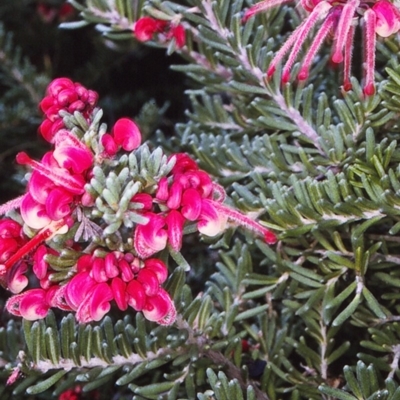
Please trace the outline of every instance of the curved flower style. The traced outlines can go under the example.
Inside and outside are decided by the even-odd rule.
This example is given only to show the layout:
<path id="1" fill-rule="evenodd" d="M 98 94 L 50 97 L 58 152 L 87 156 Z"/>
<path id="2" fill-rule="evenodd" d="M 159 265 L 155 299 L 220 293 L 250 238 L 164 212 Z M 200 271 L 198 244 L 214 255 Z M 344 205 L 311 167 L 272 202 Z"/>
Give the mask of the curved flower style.
<path id="1" fill-rule="evenodd" d="M 337 63 L 344 63 L 344 81 L 343 86 L 345 90 L 350 90 L 351 61 L 354 35 L 356 25 L 360 23 L 364 38 L 364 65 L 365 71 L 364 94 L 373 95 L 375 91 L 374 80 L 375 58 L 375 46 L 376 36 L 387 37 L 400 31 L 400 12 L 395 5 L 387 0 L 370 1 L 366 0 L 301 0 L 300 4 L 309 15 L 294 31 L 274 57 L 267 71 L 268 78 L 273 75 L 278 64 L 288 55 L 282 74 L 282 81 L 285 83 L 289 81 L 292 67 L 301 49 L 311 30 L 319 24 L 318 30 L 303 60 L 298 76 L 298 80 L 307 80 L 313 60 L 325 39 L 328 35 L 333 36 L 334 40 L 332 52 L 332 62 Z M 287 3 L 292 0 L 264 0 L 250 8 L 244 16 L 244 22 L 256 14 L 282 4 Z"/>

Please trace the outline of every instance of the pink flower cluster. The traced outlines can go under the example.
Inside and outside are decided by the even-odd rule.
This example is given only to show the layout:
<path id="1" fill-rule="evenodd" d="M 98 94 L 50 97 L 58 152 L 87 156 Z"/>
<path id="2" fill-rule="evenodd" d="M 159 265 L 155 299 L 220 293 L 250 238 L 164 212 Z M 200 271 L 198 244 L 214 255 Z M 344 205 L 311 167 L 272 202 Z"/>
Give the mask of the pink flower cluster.
<path id="1" fill-rule="evenodd" d="M 146 225 L 138 225 L 135 231 L 134 240 L 135 249 L 140 257 L 146 258 L 162 250 L 169 244 L 173 250 L 179 251 L 182 245 L 183 229 L 186 222 L 196 222 L 198 232 L 212 237 L 217 235 L 225 230 L 228 220 L 238 225 L 244 226 L 262 235 L 268 244 L 276 243 L 276 236 L 270 231 L 244 215 L 222 204 L 225 194 L 224 189 L 212 181 L 210 176 L 204 171 L 200 170 L 195 161 L 185 154 L 175 154 L 176 162 L 169 176 L 160 179 L 157 190 L 153 197 L 149 194 L 142 194 L 135 196 L 131 201 L 143 203 L 143 213 L 149 220 Z M 157 208 L 160 212 L 154 212 Z"/>
<path id="2" fill-rule="evenodd" d="M 156 19 L 149 17 L 142 17 L 136 21 L 134 28 L 134 34 L 138 41 L 144 42 L 152 40 L 154 35 L 158 33 L 160 41 L 169 41 L 174 39 L 177 47 L 182 48 L 185 44 L 185 30 L 183 26 L 179 24 L 174 24 L 170 22 L 163 20 Z"/>
<path id="3" fill-rule="evenodd" d="M 60 129 L 65 128 L 63 121 L 59 114 L 59 110 L 65 110 L 72 114 L 75 111 L 80 111 L 86 118 L 90 115 L 96 105 L 98 98 L 98 94 L 92 90 L 88 90 L 79 83 L 75 83 L 67 78 L 59 78 L 52 81 L 47 88 L 46 96 L 40 103 L 40 108 L 45 115 L 45 119 L 39 127 L 39 131 L 46 141 L 52 143 L 55 135 Z"/>
<path id="4" fill-rule="evenodd" d="M 55 283 L 50 280 L 51 274 L 55 272 L 45 260 L 47 254 L 59 255 L 55 251 L 41 244 L 33 254 L 33 272 L 40 284 L 40 288 L 31 289 L 10 298 L 6 306 L 9 312 L 29 320 L 44 318 L 51 307 L 58 308 L 64 311 L 76 311 L 76 319 L 81 323 L 101 320 L 111 309 L 110 301 L 114 301 L 120 311 L 126 311 L 129 306 L 137 311 L 141 311 L 148 320 L 155 321 L 160 324 L 169 325 L 175 320 L 176 312 L 175 307 L 169 295 L 161 286 L 166 280 L 168 273 L 166 265 L 160 260 L 155 258 L 142 260 L 129 253 L 123 253 L 115 251 L 99 256 L 92 254 L 83 254 L 77 261 L 75 266 L 76 274 L 64 284 Z M 28 271 L 25 263 L 24 267 L 18 266 L 19 274 L 17 275 L 23 282 L 14 293 L 20 293 L 29 282 L 24 274 Z M 9 287 L 10 291 L 17 286 Z"/>
<path id="5" fill-rule="evenodd" d="M 363 35 L 364 57 L 364 93 L 371 96 L 375 91 L 374 80 L 376 35 L 383 37 L 388 37 L 400 31 L 400 11 L 394 4 L 387 0 L 370 1 L 366 0 L 300 0 L 300 4 L 309 15 L 294 31 L 274 57 L 267 71 L 267 76 L 270 77 L 274 74 L 278 64 L 288 55 L 282 74 L 282 82 L 289 82 L 291 70 L 299 54 L 302 47 L 313 28 L 320 25 L 303 59 L 298 76 L 298 80 L 307 80 L 312 62 L 323 43 L 327 37 L 333 37 L 332 58 L 333 63 L 344 63 L 344 82 L 343 86 L 345 90 L 351 90 L 351 62 L 356 26 L 361 25 Z M 256 14 L 276 6 L 290 2 L 293 0 L 264 0 L 249 8 L 244 17 L 244 22 Z"/>
<path id="6" fill-rule="evenodd" d="M 228 223 L 243 226 L 262 236 L 268 244 L 276 243 L 276 235 L 247 216 L 223 204 L 226 192 L 187 155 L 179 153 L 171 156 L 169 161 L 174 165 L 171 170 L 148 185 L 142 183 L 141 190 L 131 198 L 136 214 L 140 214 L 144 223 L 130 223 L 121 236 L 129 236 L 135 248 L 130 252 L 116 251 L 105 244 L 95 245 L 69 233 L 79 230 L 82 223 L 94 223 L 100 230 L 108 227 L 107 222 L 92 211 L 97 205 L 95 193 L 86 191 L 95 173 L 94 168 L 101 168 L 108 174 L 118 165 L 120 152 L 133 152 L 141 146 L 141 132 L 134 122 L 126 118 L 119 119 L 109 133 L 104 134 L 99 138 L 81 138 L 66 129 L 58 113 L 62 110 L 69 112 L 80 111 L 90 124 L 96 94 L 65 78 L 59 78 L 50 84 L 46 97 L 41 104 L 46 113 L 48 139 L 53 145 L 53 149 L 45 154 L 40 162 L 33 160 L 25 153 L 17 154 L 17 162 L 32 169 L 25 195 L 0 207 L 0 215 L 19 208 L 19 222 L 6 218 L 0 221 L 0 282 L 14 294 L 8 301 L 6 307 L 9 312 L 29 320 L 44 318 L 51 307 L 74 312 L 78 321 L 82 323 L 99 320 L 110 311 L 112 304 L 124 312 L 130 307 L 143 314 L 148 320 L 167 325 L 174 323 L 176 312 L 171 296 L 161 287 L 168 277 L 168 270 L 164 262 L 153 256 L 168 246 L 170 251 L 177 252 L 181 249 L 185 224 L 194 224 L 199 232 L 209 236 L 215 236 L 223 231 Z M 52 265 L 51 260 L 62 258 L 61 249 L 66 249 L 75 255 L 62 278 L 55 278 L 59 272 L 56 263 Z M 26 290 L 31 281 L 35 287 Z M 97 196 L 101 196 L 103 191 L 99 189 Z"/>
<path id="7" fill-rule="evenodd" d="M 25 153 L 18 153 L 17 162 L 23 165 L 29 165 L 33 170 L 28 185 L 28 192 L 23 198 L 20 208 L 23 220 L 31 229 L 41 229 L 47 226 L 53 221 L 63 220 L 68 225 L 68 218 L 71 214 L 74 205 L 81 202 L 85 195 L 84 186 L 88 179 L 93 163 L 93 155 L 89 148 L 76 137 L 65 129 L 61 129 L 53 136 L 54 150 L 47 152 L 39 163 L 33 160 Z"/>
<path id="8" fill-rule="evenodd" d="M 129 306 L 137 311 L 141 311 L 148 320 L 164 325 L 168 325 L 174 321 L 176 314 L 175 307 L 168 293 L 160 286 L 166 281 L 168 274 L 167 266 L 160 260 L 155 258 L 142 260 L 129 253 L 122 253 L 114 251 L 109 253 L 104 257 L 97 257 L 90 255 L 83 255 L 77 262 L 78 273 L 67 283 L 63 289 L 65 300 L 69 307 L 76 312 L 78 322 L 89 322 L 93 320 L 99 321 L 110 309 L 110 301 L 114 300 L 117 306 L 121 311 L 125 311 Z"/>

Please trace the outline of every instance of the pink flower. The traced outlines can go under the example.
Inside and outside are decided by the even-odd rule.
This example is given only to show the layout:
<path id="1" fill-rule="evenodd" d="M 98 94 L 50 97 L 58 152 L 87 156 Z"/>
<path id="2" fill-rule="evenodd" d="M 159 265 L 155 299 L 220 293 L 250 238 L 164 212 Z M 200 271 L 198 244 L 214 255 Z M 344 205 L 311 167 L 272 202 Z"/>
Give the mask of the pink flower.
<path id="1" fill-rule="evenodd" d="M 197 190 L 193 188 L 189 188 L 185 190 L 182 196 L 182 200 L 181 205 L 182 205 L 181 212 L 186 219 L 190 221 L 194 221 L 198 219 L 200 215 L 202 207 L 201 196 Z"/>
<path id="2" fill-rule="evenodd" d="M 134 237 L 134 243 L 135 249 L 140 258 L 145 259 L 162 250 L 166 247 L 168 236 L 167 232 L 165 229 L 165 219 L 160 215 L 150 212 L 148 212 L 143 215 L 149 219 L 148 223 L 144 225 L 138 225 L 135 230 Z"/>
<path id="3" fill-rule="evenodd" d="M 181 249 L 182 243 L 183 234 L 183 230 L 185 219 L 179 211 L 175 210 L 171 210 L 167 215 L 165 219 L 167 226 L 168 240 L 173 250 L 178 251 Z"/>
<path id="4" fill-rule="evenodd" d="M 107 283 L 99 283 L 94 286 L 87 294 L 78 308 L 76 313 L 76 317 L 77 321 L 81 323 L 85 323 L 93 321 L 98 321 L 102 319 L 109 311 L 111 307 L 110 302 L 113 298 L 113 293 L 110 287 Z"/>
<path id="5" fill-rule="evenodd" d="M 169 187 L 168 180 L 166 177 L 162 177 L 158 183 L 158 187 L 155 196 L 157 200 L 164 201 L 168 200 L 169 196 Z"/>
<path id="6" fill-rule="evenodd" d="M 158 213 L 152 212 L 144 212 L 143 215 L 149 218 L 148 224 L 138 225 L 135 230 L 134 239 L 135 250 L 140 257 L 146 258 L 165 248 L 168 242 L 174 251 L 181 250 L 184 226 L 186 221 L 197 221 L 197 228 L 199 232 L 209 236 L 216 236 L 225 230 L 228 221 L 245 227 L 262 235 L 268 244 L 276 243 L 276 237 L 274 233 L 244 215 L 221 204 L 225 197 L 225 193 L 222 187 L 214 183 L 211 178 L 206 172 L 199 169 L 195 161 L 185 154 L 174 154 L 175 164 L 169 176 L 160 178 L 155 194 L 154 202 L 159 205 L 162 212 Z M 150 208 L 151 203 L 149 198 L 146 210 Z"/>
<path id="7" fill-rule="evenodd" d="M 118 147 L 112 135 L 111 135 L 107 133 L 101 137 L 101 144 L 103 145 L 105 153 L 109 156 L 113 157 L 118 151 Z"/>
<path id="8" fill-rule="evenodd" d="M 42 289 L 31 289 L 21 294 L 13 296 L 7 301 L 6 305 L 6 309 L 11 313 L 17 316 L 21 316 L 25 319 L 32 321 L 45 318 L 49 310 L 50 306 L 46 300 L 46 291 Z"/>
<path id="9" fill-rule="evenodd" d="M 16 253 L 19 248 L 26 243 L 27 239 L 23 236 L 22 227 L 18 223 L 10 219 L 5 219 L 0 221 L 0 264 L 4 264 L 12 255 Z"/>
<path id="10" fill-rule="evenodd" d="M 156 274 L 159 285 L 160 284 L 164 283 L 166 281 L 168 274 L 168 269 L 167 269 L 165 264 L 160 260 L 156 258 L 152 258 L 144 261 L 145 267 L 148 270 L 152 271 Z"/>
<path id="11" fill-rule="evenodd" d="M 34 229 L 42 229 L 52 221 L 57 221 L 68 218 L 72 213 L 74 204 L 79 202 L 84 194 L 84 186 L 87 180 L 86 175 L 94 161 L 92 152 L 76 137 L 66 130 L 61 130 L 54 137 L 55 150 L 45 154 L 40 162 L 34 161 L 25 153 L 19 153 L 16 158 L 18 163 L 31 166 L 33 170 L 28 186 L 29 191 L 24 197 L 21 203 L 21 215 L 27 225 Z"/>
<path id="12" fill-rule="evenodd" d="M 170 323 L 174 321 L 172 310 L 171 301 L 163 292 L 161 285 L 167 279 L 168 271 L 163 261 L 153 258 L 142 261 L 130 253 L 124 254 L 116 251 L 107 254 L 103 257 L 84 255 L 79 258 L 76 267 L 78 273 L 63 286 L 49 289 L 47 300 L 50 305 L 63 309 L 70 309 L 76 311 L 76 317 L 79 322 L 86 323 L 94 320 L 98 321 L 110 310 L 113 300 L 120 311 L 125 311 L 129 306 L 138 311 L 146 311 L 153 322 L 160 315 L 159 319 L 166 323 Z M 158 311 L 150 312 L 150 306 L 153 302 Z"/>
<path id="13" fill-rule="evenodd" d="M 361 25 L 364 38 L 364 66 L 365 71 L 364 84 L 364 93 L 371 96 L 374 92 L 375 47 L 376 35 L 387 37 L 399 31 L 400 27 L 400 15 L 398 9 L 391 3 L 386 0 L 380 0 L 373 2 L 362 0 L 337 1 L 333 0 L 301 0 L 301 5 L 310 15 L 299 25 L 277 53 L 271 62 L 266 75 L 270 78 L 275 72 L 277 65 L 288 55 L 287 60 L 283 68 L 282 79 L 284 83 L 289 81 L 292 67 L 299 54 L 301 49 L 312 29 L 319 24 L 320 26 L 308 50 L 303 58 L 301 68 L 297 79 L 302 80 L 307 79 L 314 58 L 328 35 L 334 37 L 332 59 L 334 63 L 344 63 L 344 81 L 343 86 L 345 90 L 351 89 L 350 75 L 351 71 L 351 61 L 355 24 Z M 245 14 L 244 22 L 257 13 L 288 2 L 288 0 L 264 0 L 251 7 Z"/>
<path id="14" fill-rule="evenodd" d="M 25 262 L 19 261 L 13 265 L 10 269 L 7 274 L 7 288 L 13 293 L 20 293 L 28 284 L 28 278 L 24 274 L 28 271 L 28 267 Z"/>
<path id="15" fill-rule="evenodd" d="M 51 220 L 46 211 L 46 208 L 44 204 L 37 203 L 32 197 L 29 192 L 24 198 L 21 205 L 21 215 L 25 223 L 30 227 L 34 229 L 41 229 L 49 224 Z"/>
<path id="16" fill-rule="evenodd" d="M 128 307 L 128 298 L 126 290 L 128 284 L 121 279 L 122 278 L 116 277 L 112 280 L 111 284 L 111 288 L 113 296 L 114 299 L 118 307 L 121 311 L 125 311 Z"/>
<path id="17" fill-rule="evenodd" d="M 88 294 L 98 283 L 91 277 L 89 272 L 84 271 L 77 274 L 67 283 L 65 293 L 65 299 L 67 303 L 72 309 L 77 310 L 84 300 Z"/>
<path id="18" fill-rule="evenodd" d="M 140 146 L 141 142 L 141 134 L 139 129 L 137 125 L 131 120 L 127 118 L 120 118 L 114 125 L 112 132 L 113 137 L 116 144 L 121 146 L 125 151 L 130 151 L 134 150 Z"/>
<path id="19" fill-rule="evenodd" d="M 143 286 L 136 280 L 131 280 L 128 284 L 126 288 L 126 292 L 128 296 L 128 303 L 134 310 L 138 311 L 142 311 L 145 305 L 147 296 L 146 295 Z"/>
<path id="20" fill-rule="evenodd" d="M 215 207 L 213 202 L 205 199 L 201 203 L 201 211 L 199 216 L 199 220 L 197 226 L 199 232 L 208 236 L 213 237 L 219 234 L 225 230 L 227 221 L 228 220 L 227 216 L 219 212 Z"/>
<path id="21" fill-rule="evenodd" d="M 55 137 L 55 148 L 53 152 L 53 156 L 60 168 L 64 168 L 70 171 L 71 174 L 81 174 L 92 167 L 94 158 L 92 153 L 87 146 L 82 143 L 76 136 L 65 130 L 60 130 Z"/>
<path id="22" fill-rule="evenodd" d="M 187 154 L 183 153 L 177 153 L 172 156 L 176 159 L 176 160 L 175 164 L 172 170 L 172 175 L 176 175 L 181 173 L 185 173 L 189 171 L 198 170 L 199 168 L 196 162 L 190 157 Z"/>
<path id="23" fill-rule="evenodd" d="M 386 0 L 378 0 L 372 7 L 376 17 L 376 25 L 375 30 L 378 35 L 382 37 L 388 37 L 392 35 L 400 30 L 400 12 L 393 4 Z"/>
<path id="24" fill-rule="evenodd" d="M 14 384 L 17 380 L 18 379 L 22 376 L 22 374 L 19 368 L 17 367 L 13 369 L 13 371 L 7 380 L 6 383 L 7 386 Z"/>
<path id="25" fill-rule="evenodd" d="M 55 136 L 60 129 L 65 127 L 63 121 L 59 115 L 59 110 L 64 110 L 70 113 L 77 111 L 83 113 L 84 117 L 88 117 L 93 110 L 97 102 L 98 96 L 96 92 L 88 90 L 78 83 L 73 82 L 67 78 L 57 78 L 50 83 L 47 89 L 45 98 L 41 101 L 40 106 L 41 110 L 45 113 L 46 118 L 39 127 L 39 131 L 47 142 L 53 142 Z"/>
<path id="26" fill-rule="evenodd" d="M 144 207 L 140 209 L 143 211 L 151 211 L 153 203 L 153 198 L 150 194 L 146 193 L 137 193 L 136 196 L 135 194 L 131 200 L 131 203 L 137 203 L 143 206 Z"/>
<path id="27" fill-rule="evenodd" d="M 160 289 L 156 295 L 151 297 L 147 297 L 145 305 L 143 309 L 143 314 L 145 318 L 151 321 L 154 321 L 161 325 L 170 325 L 175 320 L 176 316 L 176 310 L 174 304 L 169 295 L 164 289 Z"/>

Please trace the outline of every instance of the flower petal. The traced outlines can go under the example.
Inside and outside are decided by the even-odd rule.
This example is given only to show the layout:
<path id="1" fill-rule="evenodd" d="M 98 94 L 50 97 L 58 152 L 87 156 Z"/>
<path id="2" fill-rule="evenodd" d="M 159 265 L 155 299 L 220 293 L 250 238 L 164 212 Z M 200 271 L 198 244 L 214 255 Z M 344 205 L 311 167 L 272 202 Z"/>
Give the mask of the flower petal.
<path id="1" fill-rule="evenodd" d="M 20 316 L 28 320 L 33 321 L 39 319 L 45 318 L 47 314 L 50 307 L 46 300 L 46 291 L 42 289 L 33 289 L 27 291 L 22 294 L 11 297 L 6 303 L 6 307 L 9 312 L 15 315 Z"/>
<path id="2" fill-rule="evenodd" d="M 190 188 L 185 190 L 182 196 L 182 203 L 181 201 L 182 207 L 181 212 L 183 216 L 190 221 L 194 221 L 198 219 L 201 211 L 201 197 L 199 193 L 196 189 Z"/>
<path id="3" fill-rule="evenodd" d="M 159 215 L 150 212 L 143 215 L 150 218 L 149 219 L 148 223 L 144 225 L 138 225 L 135 230 L 134 239 L 134 246 L 136 251 L 139 256 L 144 259 L 149 257 L 157 252 L 162 250 L 166 247 L 168 236 L 167 232 L 163 229 L 162 229 L 165 225 L 165 221 L 163 217 Z"/>
<path id="4" fill-rule="evenodd" d="M 141 134 L 139 129 L 137 125 L 131 120 L 127 118 L 120 118 L 115 124 L 112 130 L 112 134 L 117 145 L 121 145 L 125 151 L 131 151 L 139 147 L 141 143 Z"/>
<path id="5" fill-rule="evenodd" d="M 136 280 L 132 280 L 132 281 L 128 283 L 126 290 L 129 296 L 128 299 L 128 303 L 131 307 L 137 311 L 141 311 L 145 305 L 146 301 L 146 295 L 143 287 L 141 283 L 140 283 Z"/>
<path id="6" fill-rule="evenodd" d="M 168 241 L 171 246 L 175 251 L 179 251 L 182 247 L 183 227 L 185 222 L 184 218 L 180 212 L 175 210 L 171 210 L 168 214 L 165 219 L 166 225 L 167 223 Z"/>
<path id="7" fill-rule="evenodd" d="M 55 186 L 54 182 L 47 177 L 34 170 L 31 175 L 29 180 L 28 189 L 30 194 L 38 203 L 45 204 L 47 198 L 49 193 Z"/>
<path id="8" fill-rule="evenodd" d="M 137 278 L 137 280 L 142 286 L 147 297 L 148 296 L 154 296 L 159 291 L 160 285 L 156 273 L 147 268 L 144 268 L 139 271 Z"/>
<path id="9" fill-rule="evenodd" d="M 36 276 L 38 279 L 42 279 L 46 276 L 48 265 L 44 258 L 47 253 L 47 249 L 45 245 L 40 245 L 36 250 L 33 257 L 34 261 L 33 267 L 33 271 Z"/>
<path id="10" fill-rule="evenodd" d="M 203 199 L 202 202 L 202 208 L 198 223 L 197 225 L 199 232 L 208 236 L 213 237 L 217 235 L 222 232 L 225 228 L 227 221 L 227 217 L 224 215 L 218 213 L 218 212 L 210 201 Z"/>
<path id="11" fill-rule="evenodd" d="M 159 284 L 160 284 L 164 283 L 167 278 L 168 274 L 168 270 L 165 264 L 165 263 L 160 260 L 155 258 L 153 258 L 145 260 L 145 269 L 148 269 L 152 271 L 156 274 Z"/>
<path id="12" fill-rule="evenodd" d="M 22 217 L 24 221 L 30 228 L 37 229 L 41 229 L 48 225 L 51 221 L 45 209 L 45 206 L 36 202 L 29 193 L 24 196 L 22 201 L 20 209 Z"/>
<path id="13" fill-rule="evenodd" d="M 127 285 L 121 278 L 117 277 L 112 280 L 111 284 L 111 288 L 113 295 L 113 297 L 117 305 L 120 310 L 124 311 L 126 310 L 128 306 L 126 289 Z"/>
<path id="14" fill-rule="evenodd" d="M 77 310 L 80 306 L 87 295 L 97 284 L 95 280 L 90 277 L 89 272 L 85 271 L 77 274 L 66 284 L 65 297 L 67 304 L 75 310 Z"/>
<path id="15" fill-rule="evenodd" d="M 397 8 L 393 4 L 386 0 L 379 0 L 373 5 L 372 9 L 376 16 L 376 24 L 375 31 L 379 36 L 384 37 L 388 37 L 395 33 L 399 31 L 400 27 L 400 14 Z"/>
<path id="16" fill-rule="evenodd" d="M 90 313 L 92 320 L 97 321 L 101 320 L 104 316 L 110 309 L 110 302 L 113 298 L 113 294 L 111 289 L 108 284 L 104 283 L 96 285 L 91 295 L 90 304 Z"/>
<path id="17" fill-rule="evenodd" d="M 114 253 L 110 253 L 106 255 L 105 260 L 105 272 L 108 278 L 113 278 L 119 275 L 119 271 L 118 266 L 117 259 Z"/>
<path id="18" fill-rule="evenodd" d="M 71 214 L 71 210 L 70 205 L 73 200 L 73 196 L 67 191 L 60 188 L 55 188 L 50 191 L 46 200 L 46 210 L 47 214 L 52 220 L 57 221 Z"/>
<path id="19" fill-rule="evenodd" d="M 105 263 L 104 259 L 96 256 L 92 263 L 92 268 L 91 273 L 90 273 L 94 280 L 99 283 L 108 281 L 108 278 L 106 274 L 105 267 Z"/>
<path id="20" fill-rule="evenodd" d="M 27 271 L 28 267 L 24 262 L 20 261 L 13 265 L 13 266 L 9 271 L 7 275 L 7 288 L 13 293 L 20 293 L 28 284 L 28 278 L 24 275 Z"/>
<path id="21" fill-rule="evenodd" d="M 55 158 L 61 167 L 71 170 L 75 174 L 81 174 L 92 166 L 93 162 L 93 156 L 89 149 L 80 148 L 72 146 L 66 145 L 61 145 L 56 147 L 53 153 Z"/>
<path id="22" fill-rule="evenodd" d="M 175 320 L 176 316 L 176 312 L 175 307 L 168 293 L 164 289 L 160 289 L 157 295 L 147 298 L 146 304 L 143 310 L 143 313 L 146 319 L 157 322 L 163 325 L 168 325 L 172 324 Z"/>
<path id="23" fill-rule="evenodd" d="M 124 259 L 123 259 L 119 261 L 118 266 L 121 273 L 120 275 L 123 281 L 127 282 L 131 281 L 134 277 L 133 272 L 131 268 L 129 262 Z"/>

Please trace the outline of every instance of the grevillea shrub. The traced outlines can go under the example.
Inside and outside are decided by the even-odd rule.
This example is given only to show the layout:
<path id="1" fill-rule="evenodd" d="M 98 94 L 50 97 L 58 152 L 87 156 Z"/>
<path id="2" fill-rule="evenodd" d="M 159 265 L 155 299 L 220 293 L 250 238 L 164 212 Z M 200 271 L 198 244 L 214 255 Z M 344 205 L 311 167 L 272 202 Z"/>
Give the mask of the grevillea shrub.
<path id="1" fill-rule="evenodd" d="M 96 39 L 94 48 L 85 48 L 85 58 L 97 50 L 92 63 L 81 63 L 69 75 L 98 88 L 100 94 L 68 78 L 55 78 L 44 93 L 32 68 L 25 68 L 0 28 L 0 93 L 0 139 L 15 144 L 17 179 L 26 186 L 20 196 L 0 207 L 0 281 L 2 289 L 0 331 L 0 400 L 27 398 L 71 400 L 176 400 L 180 399 L 311 400 L 400 399 L 400 274 L 399 270 L 400 194 L 400 77 L 399 4 L 393 0 L 169 0 L 69 0 L 75 11 L 65 11 L 58 0 L 37 2 L 38 21 L 75 30 L 76 37 Z M 25 118 L 25 126 L 39 126 L 39 138 L 47 146 L 44 154 L 16 140 L 20 120 Z M 57 75 L 60 54 L 67 59 L 63 70 L 76 59 L 66 48 L 54 53 L 45 43 L 46 52 L 35 58 Z M 0 14 L 23 6 L 26 2 L 2 0 Z M 185 115 L 171 116 L 178 96 L 187 109 Z M 172 71 L 157 73 L 161 59 L 173 62 Z M 1 166 L 8 165 L 11 149 L 0 153 Z M 8 26 L 13 26 L 17 15 L 7 12 Z M 29 29 L 34 17 L 25 19 Z"/>

